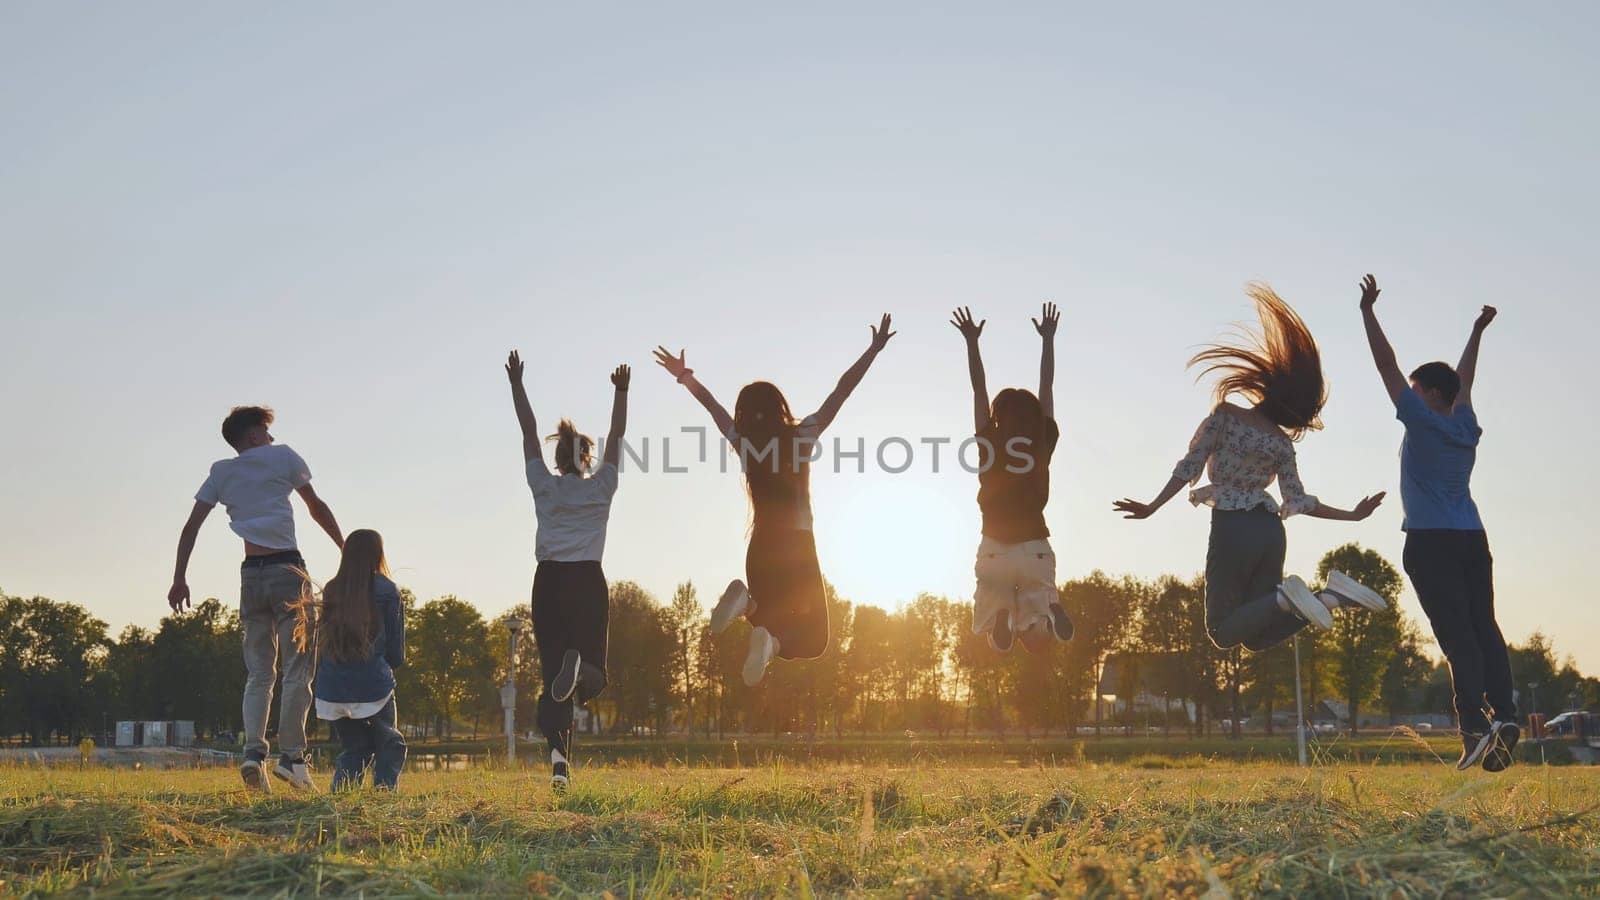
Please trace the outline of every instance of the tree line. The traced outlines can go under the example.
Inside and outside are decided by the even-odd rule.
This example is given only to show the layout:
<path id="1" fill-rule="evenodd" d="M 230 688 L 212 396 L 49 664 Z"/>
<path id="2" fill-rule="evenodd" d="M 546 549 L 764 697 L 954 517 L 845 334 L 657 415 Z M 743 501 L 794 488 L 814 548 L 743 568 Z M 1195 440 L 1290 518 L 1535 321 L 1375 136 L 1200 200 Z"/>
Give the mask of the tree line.
<path id="1" fill-rule="evenodd" d="M 740 675 L 750 627 L 740 619 L 722 635 L 711 635 L 697 586 L 685 581 L 664 601 L 629 580 L 611 584 L 609 687 L 591 706 L 606 732 L 637 735 L 795 733 L 817 736 L 875 733 L 1050 735 L 1093 724 L 1152 723 L 1199 733 L 1261 720 L 1267 730 L 1293 711 L 1295 667 L 1291 644 L 1256 653 L 1217 649 L 1204 632 L 1204 577 L 1143 579 L 1096 572 L 1060 585 L 1062 603 L 1076 623 L 1076 638 L 1046 653 L 997 653 L 970 630 L 971 603 L 924 593 L 895 611 L 849 601 L 826 588 L 834 641 L 822 659 L 776 663 L 760 686 L 748 689 Z M 117 720 L 192 719 L 200 736 L 211 739 L 238 731 L 244 678 L 238 613 L 214 598 L 162 619 L 154 630 L 130 625 L 112 638 L 106 624 L 75 603 L 0 595 L 0 739 L 40 744 L 105 734 Z M 450 738 L 500 732 L 500 688 L 509 663 L 508 619 L 528 617 L 526 604 L 487 619 L 474 605 L 450 595 L 421 602 L 403 589 L 409 664 L 397 674 L 399 719 L 415 734 Z M 1387 612 L 1339 612 L 1333 630 L 1301 632 L 1299 672 L 1308 702 L 1333 698 L 1345 706 L 1351 728 L 1373 711 L 1396 724 L 1413 715 L 1452 712 L 1448 670 L 1425 652 L 1423 632 L 1393 604 Z M 1548 713 L 1600 704 L 1600 680 L 1580 674 L 1571 659 L 1557 660 L 1546 637 L 1537 633 L 1512 649 L 1512 670 L 1523 695 L 1521 710 Z M 1395 567 L 1373 551 L 1349 543 L 1323 556 L 1315 582 L 1339 568 L 1394 601 L 1402 584 Z M 517 722 L 531 729 L 540 680 L 532 629 L 522 630 L 516 655 Z"/>

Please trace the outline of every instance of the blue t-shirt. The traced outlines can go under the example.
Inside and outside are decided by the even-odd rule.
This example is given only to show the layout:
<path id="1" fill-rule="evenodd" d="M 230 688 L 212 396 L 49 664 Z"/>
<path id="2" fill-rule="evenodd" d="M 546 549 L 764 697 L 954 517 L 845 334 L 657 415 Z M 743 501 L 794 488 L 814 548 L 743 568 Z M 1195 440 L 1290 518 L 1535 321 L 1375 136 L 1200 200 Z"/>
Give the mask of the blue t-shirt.
<path id="1" fill-rule="evenodd" d="M 1417 393 L 1408 386 L 1396 399 L 1397 418 L 1405 425 L 1406 432 L 1401 449 L 1400 489 L 1404 515 L 1402 528 L 1407 531 L 1429 529 L 1456 530 L 1483 530 L 1483 525 L 1470 492 L 1470 479 L 1482 430 L 1470 405 L 1459 405 L 1447 416 L 1430 410 Z"/>

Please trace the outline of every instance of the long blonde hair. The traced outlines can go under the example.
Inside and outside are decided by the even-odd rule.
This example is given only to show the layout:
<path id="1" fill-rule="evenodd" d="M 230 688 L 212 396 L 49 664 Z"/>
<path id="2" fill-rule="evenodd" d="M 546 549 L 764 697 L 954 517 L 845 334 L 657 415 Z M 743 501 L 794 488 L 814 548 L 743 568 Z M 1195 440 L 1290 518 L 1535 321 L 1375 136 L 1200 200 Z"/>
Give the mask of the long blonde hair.
<path id="1" fill-rule="evenodd" d="M 1328 397 L 1316 341 L 1299 315 L 1265 283 L 1250 282 L 1246 292 L 1254 300 L 1261 323 L 1260 332 L 1244 331 L 1244 345 L 1217 343 L 1196 354 L 1188 365 L 1205 365 L 1199 376 L 1220 373 L 1215 389 L 1215 400 L 1220 405 L 1230 394 L 1239 393 L 1296 441 L 1307 431 L 1321 429 L 1320 413 Z"/>
<path id="2" fill-rule="evenodd" d="M 308 592 L 297 605 L 297 622 L 293 637 L 297 647 L 304 652 L 311 643 L 313 633 L 318 654 L 337 662 L 355 662 L 367 659 L 371 652 L 378 625 L 374 586 L 375 574 L 389 575 L 381 534 L 371 529 L 360 529 L 347 534 L 338 573 L 320 590 L 320 598 Z"/>

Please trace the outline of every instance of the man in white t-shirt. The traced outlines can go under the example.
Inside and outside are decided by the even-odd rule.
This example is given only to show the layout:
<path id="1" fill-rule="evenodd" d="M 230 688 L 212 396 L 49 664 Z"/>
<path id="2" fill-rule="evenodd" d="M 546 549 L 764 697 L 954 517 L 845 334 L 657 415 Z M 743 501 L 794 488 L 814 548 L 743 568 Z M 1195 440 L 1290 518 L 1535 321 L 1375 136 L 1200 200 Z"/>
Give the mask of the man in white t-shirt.
<path id="1" fill-rule="evenodd" d="M 268 792 L 266 724 L 281 657 L 283 684 L 278 733 L 280 757 L 271 774 L 304 791 L 314 788 L 304 759 L 306 718 L 311 702 L 315 651 L 298 652 L 292 636 L 296 618 L 294 607 L 308 587 L 304 561 L 297 548 L 289 494 L 299 492 L 315 522 L 342 548 L 343 536 L 330 508 L 310 487 L 311 474 L 303 459 L 289 447 L 275 444 L 268 430 L 274 419 L 270 407 L 235 407 L 222 423 L 222 435 L 238 455 L 215 463 L 195 496 L 195 505 L 179 539 L 174 580 L 167 599 L 175 614 L 191 606 L 190 589 L 186 582 L 187 565 L 200 527 L 217 502 L 226 506 L 232 530 L 245 542 L 245 558 L 242 564 L 240 613 L 247 678 L 242 707 L 246 746 L 241 775 L 248 788 Z"/>

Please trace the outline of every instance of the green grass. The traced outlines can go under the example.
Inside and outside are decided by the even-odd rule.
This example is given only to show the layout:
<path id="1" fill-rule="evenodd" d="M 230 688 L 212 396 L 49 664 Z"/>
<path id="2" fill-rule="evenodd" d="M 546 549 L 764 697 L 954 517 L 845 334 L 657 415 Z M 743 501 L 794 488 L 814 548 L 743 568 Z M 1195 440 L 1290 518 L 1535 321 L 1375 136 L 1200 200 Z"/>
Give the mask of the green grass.
<path id="1" fill-rule="evenodd" d="M 1586 768 L 1521 766 L 1501 775 L 1459 774 L 1440 764 L 1326 764 L 1308 769 L 1151 753 L 1119 764 L 1010 765 L 961 763 L 780 765 L 739 769 L 625 764 L 580 767 L 566 796 L 552 796 L 540 771 L 407 772 L 398 795 L 247 796 L 231 770 L 151 771 L 0 768 L 0 895 L 88 894 L 120 896 L 504 895 L 930 896 L 1041 895 L 1148 896 L 1191 895 L 1394 896 L 1568 895 L 1600 892 L 1600 781 Z"/>

